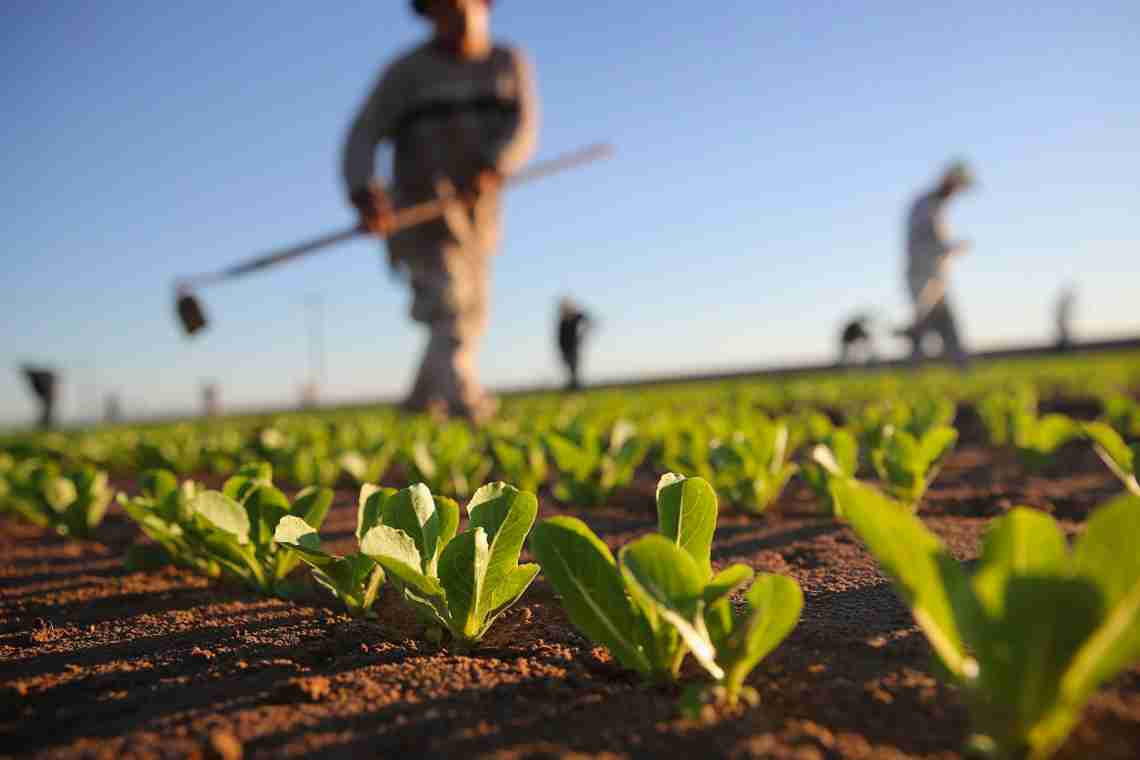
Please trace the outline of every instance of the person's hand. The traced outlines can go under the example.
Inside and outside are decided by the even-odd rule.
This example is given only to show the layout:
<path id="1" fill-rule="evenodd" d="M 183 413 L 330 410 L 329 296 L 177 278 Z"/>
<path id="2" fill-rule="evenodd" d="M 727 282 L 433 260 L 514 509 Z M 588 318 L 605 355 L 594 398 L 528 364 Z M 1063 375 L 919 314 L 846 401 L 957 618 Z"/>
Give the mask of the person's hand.
<path id="1" fill-rule="evenodd" d="M 472 182 L 472 190 L 476 196 L 495 193 L 502 187 L 505 178 L 497 169 L 488 167 L 480 170 L 475 176 Z"/>
<path id="2" fill-rule="evenodd" d="M 394 209 L 388 195 L 382 188 L 375 186 L 371 186 L 354 191 L 349 198 L 358 213 L 360 227 L 376 235 L 386 237 L 394 230 L 396 219 Z"/>

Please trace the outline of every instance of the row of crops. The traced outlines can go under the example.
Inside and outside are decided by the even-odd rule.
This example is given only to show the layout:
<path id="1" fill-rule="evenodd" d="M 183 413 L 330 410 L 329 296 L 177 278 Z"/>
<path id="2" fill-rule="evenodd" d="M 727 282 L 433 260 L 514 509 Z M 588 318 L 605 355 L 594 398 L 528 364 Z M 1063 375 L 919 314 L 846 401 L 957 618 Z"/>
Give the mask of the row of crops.
<path id="1" fill-rule="evenodd" d="M 263 594 L 290 597 L 297 589 L 295 570 L 300 564 L 354 616 L 382 617 L 380 589 L 392 588 L 384 602 L 408 605 L 425 623 L 424 638 L 460 649 L 476 647 L 497 619 L 523 596 L 541 571 L 573 624 L 622 666 L 650 682 L 677 681 L 690 659 L 704 675 L 684 691 L 682 710 L 758 699 L 746 676 L 795 628 L 805 600 L 795 579 L 736 564 L 715 571 L 710 556 L 721 503 L 761 516 L 796 476 L 811 488 L 820 509 L 847 523 L 878 560 L 926 635 L 946 677 L 958 684 L 974 718 L 974 748 L 992 755 L 1047 757 L 1066 738 L 1097 687 L 1140 657 L 1140 491 L 1136 478 L 1140 407 L 1126 392 L 1136 378 L 1134 362 L 1122 361 L 1100 372 L 1095 383 L 1064 368 L 1034 368 L 1036 378 L 1005 368 L 961 382 L 935 372 L 914 383 L 900 377 L 668 389 L 515 402 L 501 421 L 481 430 L 381 411 L 12 437 L 0 452 L 0 510 L 75 537 L 97 536 L 103 514 L 114 499 L 145 536 L 126 558 L 135 570 L 170 562 L 208 576 L 237 580 Z M 978 562 L 967 572 L 917 516 L 924 494 L 960 438 L 954 421 L 968 404 L 989 442 L 1029 472 L 1049 466 L 1062 451 L 1090 445 L 1122 482 L 1122 494 L 1093 511 L 1072 551 L 1051 516 L 1018 507 L 990 523 Z M 590 506 L 608 503 L 636 478 L 662 474 L 655 488 L 657 531 L 622 546 L 616 557 L 587 524 Z M 356 552 L 340 556 L 323 549 L 319 533 L 339 485 L 357 484 Z M 1095 398 L 1096 421 L 1043 410 L 1037 395 Z M 539 520 L 538 493 L 581 510 L 587 521 L 565 515 Z M 108 473 L 132 484 L 118 494 Z M 291 499 L 274 480 L 300 487 Z M 537 562 L 519 564 L 526 545 Z"/>

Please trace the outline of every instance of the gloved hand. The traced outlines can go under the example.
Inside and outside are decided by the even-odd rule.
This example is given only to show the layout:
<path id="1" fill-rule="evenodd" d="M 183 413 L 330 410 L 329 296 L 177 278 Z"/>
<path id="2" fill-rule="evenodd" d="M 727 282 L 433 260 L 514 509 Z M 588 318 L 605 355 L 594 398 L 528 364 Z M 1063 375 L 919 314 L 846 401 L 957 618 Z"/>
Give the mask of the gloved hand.
<path id="1" fill-rule="evenodd" d="M 370 185 L 370 186 L 353 191 L 350 197 L 351 202 L 358 212 L 361 228 L 380 236 L 387 237 L 394 229 L 396 219 L 394 209 L 388 194 L 380 186 Z"/>

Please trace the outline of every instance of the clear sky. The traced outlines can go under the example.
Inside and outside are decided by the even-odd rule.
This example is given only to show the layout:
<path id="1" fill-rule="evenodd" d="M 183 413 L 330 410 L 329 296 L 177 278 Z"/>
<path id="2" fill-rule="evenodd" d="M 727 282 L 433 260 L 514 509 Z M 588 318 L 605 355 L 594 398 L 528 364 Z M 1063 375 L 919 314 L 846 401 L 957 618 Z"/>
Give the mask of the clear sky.
<path id="1" fill-rule="evenodd" d="M 543 106 L 539 158 L 602 139 L 618 147 L 612 160 L 520 190 L 507 200 L 505 245 L 495 263 L 493 316 L 481 362 L 492 386 L 553 382 L 558 376 L 552 337 L 556 299 L 570 292 L 601 318 L 585 369 L 595 379 L 741 366 L 830 356 L 839 320 L 866 307 L 893 325 L 908 315 L 901 274 L 902 217 L 907 204 L 954 155 L 972 161 L 981 185 L 951 209 L 952 229 L 975 244 L 954 275 L 955 300 L 972 346 L 1050 337 L 1052 305 L 1063 283 L 1078 284 L 1077 330 L 1087 337 L 1140 331 L 1136 299 L 1140 256 L 1140 3 L 942 3 L 574 2 L 499 0 L 494 17 L 496 37 L 525 46 L 535 63 Z M 203 380 L 215 380 L 228 406 L 293 403 L 307 372 L 306 301 L 324 300 L 328 400 L 397 396 L 409 383 L 426 336 L 406 318 L 408 293 L 386 276 L 375 242 L 361 241 L 294 265 L 202 292 L 213 328 L 193 341 L 182 338 L 171 313 L 174 277 L 210 269 L 350 223 L 338 175 L 339 148 L 349 119 L 384 62 L 427 33 L 403 2 L 341 2 L 328 11 L 309 2 L 168 4 L 118 0 L 45 3 L 17 0 L 0 8 L 5 147 L 0 194 L 5 233 L 0 299 L 0 421 L 29 420 L 34 409 L 15 367 L 26 360 L 65 368 L 64 417 L 97 414 L 104 393 L 117 390 L 129 415 L 195 409 Z"/>

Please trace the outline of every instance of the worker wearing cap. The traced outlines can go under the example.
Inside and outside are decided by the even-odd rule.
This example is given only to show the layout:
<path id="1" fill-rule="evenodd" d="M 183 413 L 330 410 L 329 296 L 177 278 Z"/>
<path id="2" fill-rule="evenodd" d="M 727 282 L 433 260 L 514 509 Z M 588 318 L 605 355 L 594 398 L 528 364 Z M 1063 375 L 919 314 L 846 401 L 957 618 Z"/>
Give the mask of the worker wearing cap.
<path id="1" fill-rule="evenodd" d="M 934 331 L 941 338 L 944 355 L 950 357 L 961 367 L 968 361 L 958 331 L 954 314 L 947 297 L 949 264 L 951 260 L 968 249 L 969 243 L 951 240 L 944 218 L 944 210 L 948 201 L 973 184 L 973 178 L 966 164 L 958 162 L 950 166 L 933 189 L 921 195 L 912 206 L 907 221 L 907 282 L 910 295 L 914 302 L 916 314 L 913 326 L 904 332 L 912 341 L 912 358 L 917 361 L 924 357 L 922 342 L 927 332 Z"/>
<path id="2" fill-rule="evenodd" d="M 413 293 L 411 318 L 430 327 L 428 345 L 405 408 L 413 410 L 444 409 L 451 414 L 480 421 L 493 411 L 495 404 L 479 383 L 476 372 L 477 347 L 487 322 L 489 261 L 499 239 L 499 192 L 503 179 L 519 169 L 533 152 L 536 140 L 536 102 L 529 65 L 518 49 L 492 43 L 489 32 L 490 0 L 413 0 L 412 9 L 432 23 L 432 38 L 396 59 L 385 69 L 352 124 L 343 152 L 343 176 L 350 199 L 368 230 L 387 237 L 389 265 L 408 274 Z M 454 191 L 467 201 L 466 207 L 453 207 L 443 218 L 393 233 L 394 211 Z M 383 140 L 394 145 L 393 180 L 387 189 L 376 180 L 374 168 L 376 147 Z"/>

